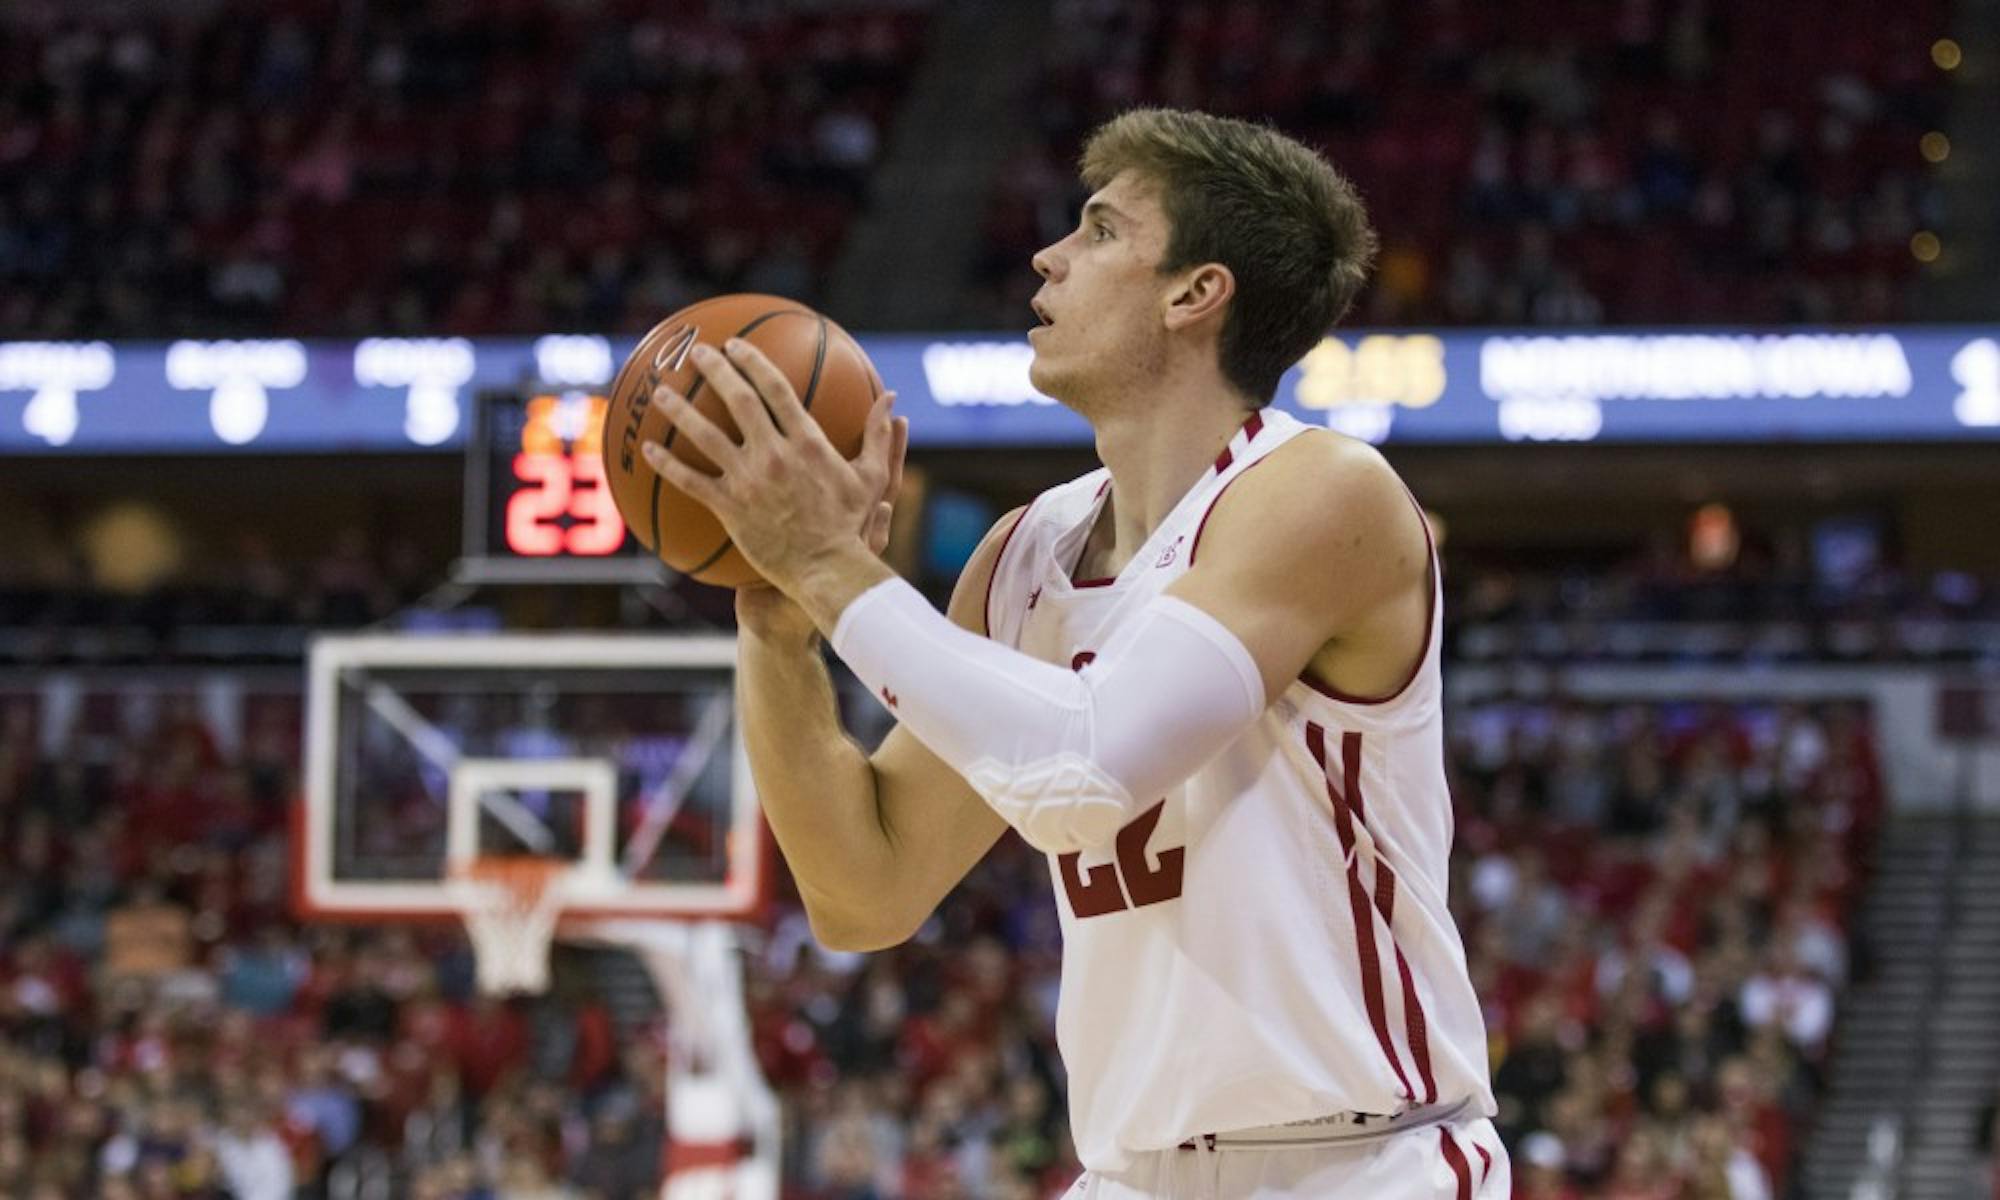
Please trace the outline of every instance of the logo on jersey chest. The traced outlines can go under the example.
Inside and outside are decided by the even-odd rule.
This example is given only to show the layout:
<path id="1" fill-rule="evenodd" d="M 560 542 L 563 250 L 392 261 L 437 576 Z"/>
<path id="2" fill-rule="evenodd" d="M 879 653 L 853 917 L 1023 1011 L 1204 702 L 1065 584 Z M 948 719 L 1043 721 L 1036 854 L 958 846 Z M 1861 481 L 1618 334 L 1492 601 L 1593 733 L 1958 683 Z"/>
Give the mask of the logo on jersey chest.
<path id="1" fill-rule="evenodd" d="M 1184 539 L 1184 535 L 1175 537 L 1172 543 L 1165 547 L 1154 563 L 1154 569 L 1162 569 L 1172 565 L 1178 559 L 1178 552 Z"/>

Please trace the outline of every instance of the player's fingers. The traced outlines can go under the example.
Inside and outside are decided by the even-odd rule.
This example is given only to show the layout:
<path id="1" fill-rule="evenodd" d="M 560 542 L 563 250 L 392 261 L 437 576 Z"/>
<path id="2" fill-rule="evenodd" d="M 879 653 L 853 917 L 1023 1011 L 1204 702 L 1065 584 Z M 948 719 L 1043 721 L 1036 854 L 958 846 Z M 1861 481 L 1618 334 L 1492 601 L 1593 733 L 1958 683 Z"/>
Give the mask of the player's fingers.
<path id="1" fill-rule="evenodd" d="M 707 383 L 721 398 L 745 444 L 756 443 L 777 436 L 777 431 L 765 403 L 734 363 L 720 352 L 704 343 L 693 348 L 690 358 Z"/>
<path id="2" fill-rule="evenodd" d="M 884 493 L 886 500 L 892 503 L 898 498 L 903 476 L 908 439 L 909 425 L 907 418 L 897 417 L 892 420 L 892 441 L 889 460 L 889 474 Z"/>
<path id="3" fill-rule="evenodd" d="M 865 542 L 873 553 L 879 555 L 886 549 L 893 521 L 893 505 L 885 501 L 876 505 L 872 511 L 865 530 Z"/>
<path id="4" fill-rule="evenodd" d="M 797 435 L 803 427 L 817 429 L 816 424 L 809 419 L 791 383 L 761 349 L 743 338 L 730 338 L 724 344 L 724 352 L 728 360 L 742 373 L 761 399 L 768 420 L 779 432 L 788 437 Z"/>
<path id="5" fill-rule="evenodd" d="M 690 401 L 672 388 L 662 385 L 654 390 L 652 403 L 674 427 L 679 436 L 686 438 L 699 450 L 721 468 L 735 459 L 739 449 L 737 443 L 716 423 L 697 409 Z"/>
<path id="6" fill-rule="evenodd" d="M 863 478 L 881 481 L 888 477 L 887 457 L 893 446 L 893 423 L 890 416 L 896 393 L 885 391 L 872 405 L 865 422 L 863 443 L 854 460 L 854 464 L 863 474 Z"/>
<path id="7" fill-rule="evenodd" d="M 648 465 L 667 482 L 685 494 L 706 506 L 715 509 L 718 501 L 724 499 L 724 491 L 719 478 L 705 474 L 674 456 L 661 445 L 649 442 L 642 444 L 641 452 Z"/>

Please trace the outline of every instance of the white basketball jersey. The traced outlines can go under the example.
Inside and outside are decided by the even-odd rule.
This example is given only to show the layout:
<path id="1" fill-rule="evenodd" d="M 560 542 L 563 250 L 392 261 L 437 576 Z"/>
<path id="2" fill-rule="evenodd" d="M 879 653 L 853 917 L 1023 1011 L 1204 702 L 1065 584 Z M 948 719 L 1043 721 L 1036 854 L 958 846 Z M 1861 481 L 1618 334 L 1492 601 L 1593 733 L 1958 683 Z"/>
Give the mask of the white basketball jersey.
<path id="1" fill-rule="evenodd" d="M 1434 581 L 1428 641 L 1415 675 L 1394 695 L 1377 702 L 1332 694 L 1303 679 L 1284 689 L 1251 728 L 1174 792 L 1152 804 L 1103 851 L 1050 856 L 1065 945 L 1057 1036 L 1068 1071 L 1072 1132 L 1083 1165 L 1096 1171 L 1120 1171 L 1133 1153 L 1173 1148 L 1190 1136 L 1354 1112 L 1383 1114 L 1470 1097 L 1481 1115 L 1493 1113 L 1484 1028 L 1459 936 L 1447 909 L 1447 862 L 1453 826 L 1442 753 L 1439 596 Z M 1255 415 L 1114 579 L 1073 581 L 1072 572 L 1109 490 L 1103 469 L 1039 495 L 1005 538 L 986 603 L 989 634 L 1044 661 L 1083 669 L 1116 628 L 1187 570 L 1198 554 L 1205 517 L 1232 481 L 1308 426 L 1272 409 Z"/>

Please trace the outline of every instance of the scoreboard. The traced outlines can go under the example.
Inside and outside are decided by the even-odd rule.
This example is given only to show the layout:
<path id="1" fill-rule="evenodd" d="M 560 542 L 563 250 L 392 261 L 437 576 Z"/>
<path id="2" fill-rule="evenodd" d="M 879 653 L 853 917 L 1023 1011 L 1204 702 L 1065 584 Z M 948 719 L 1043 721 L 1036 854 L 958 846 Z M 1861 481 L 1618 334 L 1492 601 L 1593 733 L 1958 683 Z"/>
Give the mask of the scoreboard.
<path id="1" fill-rule="evenodd" d="M 646 583 L 663 581 L 667 571 L 628 533 L 604 478 L 600 441 L 609 397 L 595 388 L 490 389 L 477 395 L 466 455 L 463 553 L 456 576 L 465 583 L 548 582 Z"/>
<path id="2" fill-rule="evenodd" d="M 1343 330 L 1324 340 L 1283 376 L 1273 403 L 1296 416 L 1374 443 L 1457 445 L 1534 443 L 1989 442 L 2000 440 L 2000 325 L 1910 326 L 1841 329 Z M 633 339 L 588 333 L 512 339 L 368 338 L 355 341 L 277 339 L 132 343 L 0 340 L 0 457 L 24 454 L 431 452 L 472 446 L 475 457 L 497 448 L 474 431 L 480 393 L 511 391 L 520 410 L 501 423 L 521 427 L 569 418 L 529 416 L 527 404 L 546 398 L 559 414 L 605 387 Z M 1088 423 L 1036 391 L 1029 376 L 1034 351 L 1019 332 L 865 335 L 860 344 L 898 399 L 916 449 L 1089 447 Z"/>

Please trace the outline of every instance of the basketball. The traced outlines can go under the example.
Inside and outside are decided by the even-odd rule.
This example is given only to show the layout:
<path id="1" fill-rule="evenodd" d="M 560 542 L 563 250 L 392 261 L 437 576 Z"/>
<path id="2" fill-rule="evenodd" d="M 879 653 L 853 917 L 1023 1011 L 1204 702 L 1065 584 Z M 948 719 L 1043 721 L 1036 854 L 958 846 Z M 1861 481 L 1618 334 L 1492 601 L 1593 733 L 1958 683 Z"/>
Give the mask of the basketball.
<path id="1" fill-rule="evenodd" d="M 867 415 L 883 388 L 878 374 L 855 340 L 835 322 L 803 304 L 768 294 L 731 294 L 696 303 L 667 317 L 646 334 L 623 364 L 612 385 L 602 442 L 606 483 L 622 518 L 636 538 L 670 567 L 700 582 L 733 589 L 762 581 L 731 541 L 717 516 L 647 468 L 639 448 L 646 440 L 661 443 L 684 463 L 713 474 L 715 464 L 683 438 L 650 402 L 655 389 L 663 384 L 678 390 L 703 414 L 734 436 L 737 430 L 726 406 L 691 362 L 691 349 L 700 342 L 720 350 L 727 338 L 739 337 L 758 347 L 790 381 L 802 403 L 841 455 L 852 458 L 861 448 Z"/>

